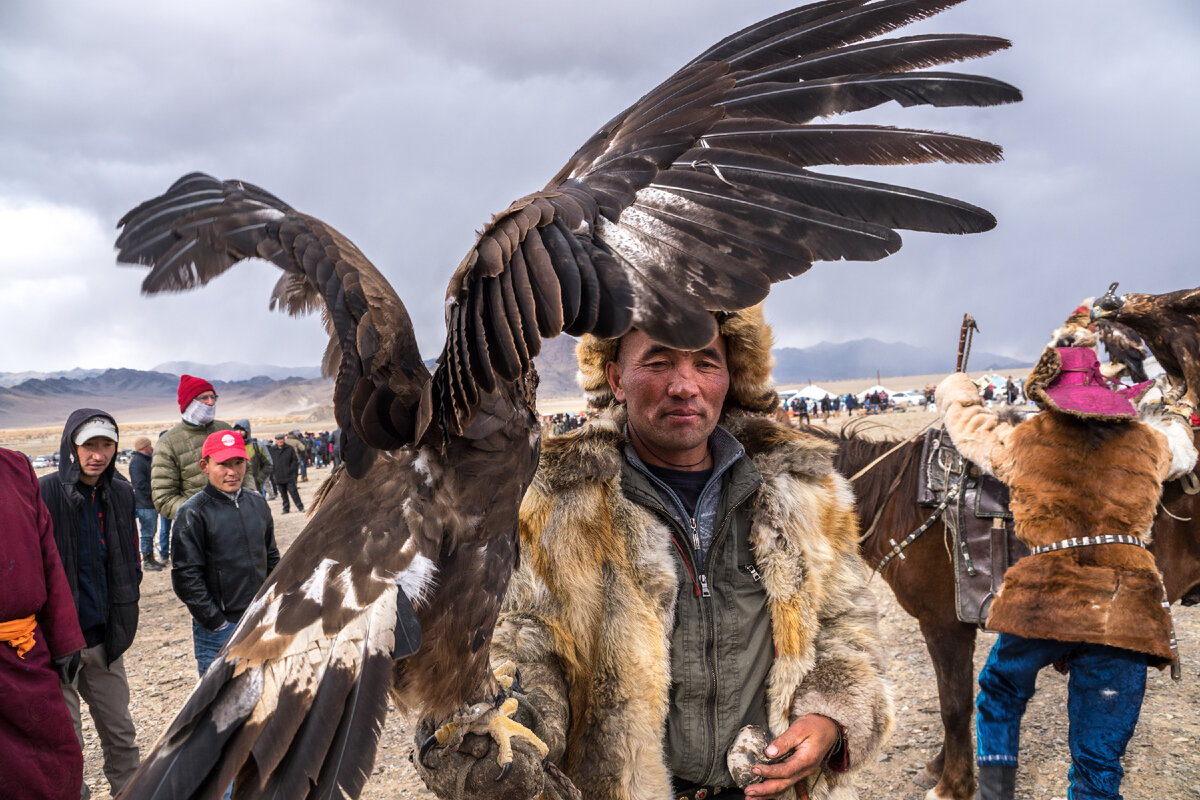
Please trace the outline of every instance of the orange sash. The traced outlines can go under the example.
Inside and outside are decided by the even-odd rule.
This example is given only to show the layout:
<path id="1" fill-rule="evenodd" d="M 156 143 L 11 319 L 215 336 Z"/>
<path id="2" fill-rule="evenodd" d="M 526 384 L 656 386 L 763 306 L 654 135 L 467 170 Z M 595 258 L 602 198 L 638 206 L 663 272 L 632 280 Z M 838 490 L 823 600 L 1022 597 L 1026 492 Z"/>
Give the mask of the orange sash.
<path id="1" fill-rule="evenodd" d="M 34 632 L 36 628 L 36 616 L 32 615 L 25 618 L 0 623 L 0 640 L 6 641 L 17 650 L 18 656 L 23 659 L 25 654 L 35 645 Z"/>

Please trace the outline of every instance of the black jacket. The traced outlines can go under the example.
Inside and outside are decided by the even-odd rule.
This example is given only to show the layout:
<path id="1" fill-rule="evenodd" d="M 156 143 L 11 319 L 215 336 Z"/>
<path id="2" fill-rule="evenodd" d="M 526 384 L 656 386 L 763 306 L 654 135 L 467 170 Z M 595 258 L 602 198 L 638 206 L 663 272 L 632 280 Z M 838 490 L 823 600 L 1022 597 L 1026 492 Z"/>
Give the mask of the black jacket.
<path id="1" fill-rule="evenodd" d="M 285 443 L 281 445 L 272 445 L 267 448 L 273 463 L 273 479 L 276 485 L 296 482 L 299 468 L 299 458 L 295 450 L 291 445 Z"/>
<path id="2" fill-rule="evenodd" d="M 134 451 L 129 465 L 130 479 L 133 487 L 136 509 L 154 509 L 151 487 L 151 457 L 139 451 Z"/>
<path id="3" fill-rule="evenodd" d="M 279 560 L 273 529 L 273 521 L 267 502 L 256 492 L 241 489 L 236 503 L 209 483 L 179 507 L 172 530 L 172 582 L 175 593 L 187 606 L 193 617 L 205 628 L 215 631 L 224 621 L 237 622 Z"/>
<path id="4" fill-rule="evenodd" d="M 108 663 L 112 663 L 126 651 L 134 639 L 138 623 L 141 571 L 132 486 L 116 472 L 114 459 L 101 475 L 97 490 L 104 516 L 106 557 L 104 567 L 106 582 L 106 621 L 103 641 Z M 41 495 L 51 515 L 56 543 L 78 610 L 80 585 L 79 526 L 80 509 L 85 500 L 76 487 L 80 472 L 73 441 L 74 431 L 88 419 L 95 416 L 113 417 L 98 409 L 84 408 L 71 414 L 63 430 L 58 471 L 40 478 Z"/>

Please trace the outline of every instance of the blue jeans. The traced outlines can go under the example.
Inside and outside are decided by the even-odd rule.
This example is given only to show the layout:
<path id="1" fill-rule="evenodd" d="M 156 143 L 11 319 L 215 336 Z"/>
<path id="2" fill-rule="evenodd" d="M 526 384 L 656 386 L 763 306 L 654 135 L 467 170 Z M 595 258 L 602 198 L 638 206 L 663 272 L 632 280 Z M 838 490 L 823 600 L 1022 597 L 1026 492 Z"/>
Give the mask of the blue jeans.
<path id="1" fill-rule="evenodd" d="M 161 561 L 166 562 L 169 558 L 170 535 L 171 529 L 171 520 L 164 516 L 160 516 L 159 545 L 159 555 Z"/>
<path id="2" fill-rule="evenodd" d="M 144 509 L 139 508 L 135 510 L 140 530 L 140 550 L 144 559 L 153 557 L 154 553 L 153 549 L 154 537 L 158 527 L 158 513 L 154 508 Z"/>
<path id="3" fill-rule="evenodd" d="M 193 631 L 194 652 L 200 676 L 204 674 L 234 630 L 236 623 L 232 623 L 222 631 L 212 631 L 203 627 L 199 622 L 193 619 L 192 623 Z"/>
<path id="4" fill-rule="evenodd" d="M 1135 729 L 1145 692 L 1147 655 L 1104 645 L 1033 639 L 1001 633 L 979 677 L 976 720 L 979 764 L 1018 765 L 1020 723 L 1029 699 L 1034 695 L 1037 672 L 1063 657 L 1069 666 L 1068 698 L 1069 740 L 1072 762 L 1069 772 L 1069 800 L 1120 800 L 1119 786 L 1124 775 L 1120 760 Z"/>

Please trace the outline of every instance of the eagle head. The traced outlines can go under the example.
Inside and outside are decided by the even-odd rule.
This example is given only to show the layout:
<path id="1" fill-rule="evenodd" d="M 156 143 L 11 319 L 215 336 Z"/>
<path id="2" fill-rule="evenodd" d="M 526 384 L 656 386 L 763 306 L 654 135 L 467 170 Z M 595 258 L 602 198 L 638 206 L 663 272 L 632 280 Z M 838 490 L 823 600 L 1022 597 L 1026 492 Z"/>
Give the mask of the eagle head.
<path id="1" fill-rule="evenodd" d="M 1125 295 L 1116 295 L 1116 290 L 1118 286 L 1118 282 L 1113 282 L 1106 293 L 1099 298 L 1092 306 L 1091 315 L 1092 320 L 1111 315 L 1120 311 L 1123 307 L 1125 303 Z"/>

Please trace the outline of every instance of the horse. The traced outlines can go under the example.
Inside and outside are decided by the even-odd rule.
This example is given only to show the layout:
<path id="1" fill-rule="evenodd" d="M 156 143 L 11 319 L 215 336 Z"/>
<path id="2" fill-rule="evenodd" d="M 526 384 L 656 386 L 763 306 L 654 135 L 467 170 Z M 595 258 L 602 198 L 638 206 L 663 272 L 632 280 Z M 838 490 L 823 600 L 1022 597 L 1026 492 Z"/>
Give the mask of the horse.
<path id="1" fill-rule="evenodd" d="M 957 618 L 953 568 L 948 550 L 945 527 L 940 516 L 934 517 L 934 509 L 918 504 L 917 495 L 923 437 L 870 439 L 863 436 L 862 424 L 852 423 L 836 433 L 820 427 L 808 427 L 815 434 L 836 442 L 835 466 L 853 482 L 862 534 L 860 554 L 873 570 L 888 558 L 881 573 L 902 608 L 918 621 L 935 672 L 944 735 L 941 750 L 927 763 L 918 781 L 930 788 L 925 800 L 969 800 L 975 790 L 974 754 L 972 749 L 971 722 L 974 709 L 974 655 L 977 627 Z M 1166 484 L 1155 523 L 1150 550 L 1154 553 L 1170 603 L 1200 604 L 1200 493 L 1188 493 L 1200 485 L 1195 474 Z M 927 523 L 927 529 L 903 549 L 903 558 L 890 557 L 896 544 Z M 1200 448 L 1200 429 L 1192 431 Z"/>

